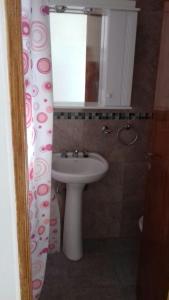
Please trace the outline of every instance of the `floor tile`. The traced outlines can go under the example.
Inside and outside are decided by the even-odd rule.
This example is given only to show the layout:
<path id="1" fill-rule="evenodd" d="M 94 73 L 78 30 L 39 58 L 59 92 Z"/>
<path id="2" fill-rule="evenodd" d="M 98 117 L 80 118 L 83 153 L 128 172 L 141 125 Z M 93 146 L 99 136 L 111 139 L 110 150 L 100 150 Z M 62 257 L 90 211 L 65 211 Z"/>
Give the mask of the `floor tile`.
<path id="1" fill-rule="evenodd" d="M 136 239 L 109 239 L 107 240 L 86 240 L 84 243 L 84 258 L 77 262 L 72 262 L 65 257 L 63 253 L 49 255 L 47 265 L 45 281 L 40 300 L 107 300 L 136 300 L 135 292 L 136 284 L 139 243 Z"/>

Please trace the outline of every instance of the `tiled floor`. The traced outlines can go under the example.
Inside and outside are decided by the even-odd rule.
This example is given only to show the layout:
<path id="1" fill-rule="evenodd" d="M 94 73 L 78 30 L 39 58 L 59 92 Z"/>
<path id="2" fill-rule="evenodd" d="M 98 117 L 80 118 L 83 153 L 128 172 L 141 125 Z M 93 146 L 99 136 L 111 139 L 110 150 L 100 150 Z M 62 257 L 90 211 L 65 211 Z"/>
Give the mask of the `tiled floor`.
<path id="1" fill-rule="evenodd" d="M 139 247 L 139 243 L 137 240 L 125 239 L 115 239 L 111 240 L 88 240 L 84 242 L 84 255 L 83 259 L 77 262 L 68 261 L 62 253 L 58 254 L 50 255 L 48 259 L 45 283 L 40 300 L 109 300 L 107 299 L 116 300 L 136 300 L 135 292 L 137 272 L 137 268 Z"/>

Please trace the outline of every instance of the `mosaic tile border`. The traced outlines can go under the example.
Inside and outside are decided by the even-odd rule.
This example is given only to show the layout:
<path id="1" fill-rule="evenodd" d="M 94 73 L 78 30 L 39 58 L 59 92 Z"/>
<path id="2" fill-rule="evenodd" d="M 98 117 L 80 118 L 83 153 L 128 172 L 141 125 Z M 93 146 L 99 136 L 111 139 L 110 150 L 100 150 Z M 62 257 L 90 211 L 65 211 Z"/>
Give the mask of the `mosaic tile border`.
<path id="1" fill-rule="evenodd" d="M 142 112 L 135 112 L 137 113 L 131 112 L 112 112 L 114 113 L 106 112 L 54 112 L 54 119 L 79 120 L 148 120 L 153 118 L 153 114 L 152 113 Z"/>

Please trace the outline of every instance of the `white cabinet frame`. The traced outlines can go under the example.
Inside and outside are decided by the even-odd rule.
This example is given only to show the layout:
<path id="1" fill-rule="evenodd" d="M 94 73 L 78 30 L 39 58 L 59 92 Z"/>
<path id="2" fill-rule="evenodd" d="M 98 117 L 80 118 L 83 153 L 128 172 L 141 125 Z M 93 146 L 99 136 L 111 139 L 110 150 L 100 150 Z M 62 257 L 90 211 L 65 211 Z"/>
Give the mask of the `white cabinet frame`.
<path id="1" fill-rule="evenodd" d="M 134 65 L 135 45 L 136 41 L 137 19 L 139 9 L 136 6 L 136 1 L 120 0 L 76 0 L 48 0 L 49 4 L 67 6 L 82 7 L 89 7 L 102 9 L 103 13 L 102 22 L 102 33 L 101 46 L 100 67 L 99 96 L 98 102 L 88 103 L 82 104 L 78 103 L 60 104 L 58 105 L 55 101 L 54 105 L 59 108 L 68 108 L 104 109 L 131 109 L 131 98 L 133 75 Z"/>

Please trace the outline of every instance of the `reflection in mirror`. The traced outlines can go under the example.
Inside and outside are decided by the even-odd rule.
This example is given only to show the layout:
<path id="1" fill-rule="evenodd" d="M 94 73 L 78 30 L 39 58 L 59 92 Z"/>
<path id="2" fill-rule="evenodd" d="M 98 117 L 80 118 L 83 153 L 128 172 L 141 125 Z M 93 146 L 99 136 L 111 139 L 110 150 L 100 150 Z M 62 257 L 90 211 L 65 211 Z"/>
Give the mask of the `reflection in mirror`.
<path id="1" fill-rule="evenodd" d="M 50 16 L 51 38 L 53 74 L 53 89 L 55 102 L 59 103 L 76 102 L 74 103 L 94 102 L 98 102 L 99 80 L 100 56 L 101 34 L 102 17 L 99 15 L 89 15 L 81 14 L 51 13 Z"/>
<path id="2" fill-rule="evenodd" d="M 87 45 L 86 66 L 86 88 L 85 101 L 88 102 L 96 102 L 98 101 L 99 81 L 99 70 L 100 56 L 101 36 L 101 21 L 102 21 L 101 17 L 97 16 L 88 16 L 87 27 Z"/>

